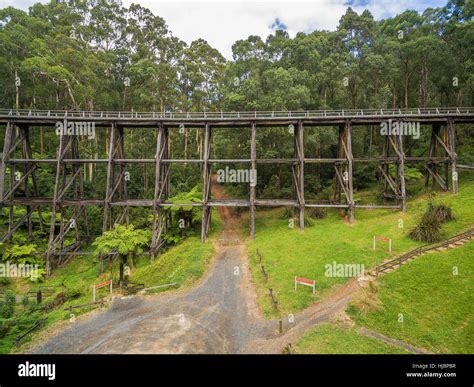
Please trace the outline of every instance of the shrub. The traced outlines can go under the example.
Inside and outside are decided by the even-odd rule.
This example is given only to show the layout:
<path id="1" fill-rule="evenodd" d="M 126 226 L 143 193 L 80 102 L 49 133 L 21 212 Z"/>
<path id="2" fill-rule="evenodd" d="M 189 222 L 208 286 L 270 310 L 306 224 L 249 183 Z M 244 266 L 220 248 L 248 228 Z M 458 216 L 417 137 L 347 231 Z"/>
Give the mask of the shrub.
<path id="1" fill-rule="evenodd" d="M 443 224 L 455 219 L 454 214 L 453 216 L 452 209 L 448 206 L 443 204 L 437 205 L 430 203 L 428 207 L 428 209 L 425 215 L 426 216 L 430 216 L 432 217 L 442 224 Z"/>
<path id="2" fill-rule="evenodd" d="M 309 208 L 307 211 L 308 216 L 315 219 L 323 219 L 327 217 L 327 210 L 323 208 Z"/>
<path id="3" fill-rule="evenodd" d="M 378 284 L 373 281 L 369 281 L 368 286 L 362 289 L 354 298 L 352 304 L 358 309 L 360 313 L 364 315 L 369 312 L 382 309 L 383 305 L 378 296 L 379 290 Z"/>
<path id="4" fill-rule="evenodd" d="M 409 238 L 419 242 L 432 243 L 441 240 L 441 224 L 435 217 L 424 215 L 421 219 L 419 223 L 409 232 Z"/>
<path id="5" fill-rule="evenodd" d="M 16 301 L 16 297 L 14 293 L 10 291 L 7 291 L 5 295 L 5 299 L 0 305 L 1 305 L 1 309 L 0 309 L 2 317 L 7 319 L 12 317 L 14 313 L 14 309 Z"/>
<path id="6" fill-rule="evenodd" d="M 304 223 L 305 227 L 310 227 L 314 226 L 315 222 L 311 217 L 305 215 L 304 218 Z"/>

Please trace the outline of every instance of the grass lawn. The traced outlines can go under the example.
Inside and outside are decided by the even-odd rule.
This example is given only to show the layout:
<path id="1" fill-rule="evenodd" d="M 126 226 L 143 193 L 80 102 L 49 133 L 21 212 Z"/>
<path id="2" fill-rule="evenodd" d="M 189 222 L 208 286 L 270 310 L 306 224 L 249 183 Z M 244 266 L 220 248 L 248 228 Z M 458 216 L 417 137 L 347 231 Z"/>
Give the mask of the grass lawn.
<path id="1" fill-rule="evenodd" d="M 356 329 L 345 328 L 329 323 L 319 325 L 307 332 L 298 342 L 295 346 L 295 352 L 298 354 L 408 354 L 403 349 L 387 344 L 376 339 L 359 334 Z"/>
<path id="2" fill-rule="evenodd" d="M 380 244 L 376 251 L 372 251 L 372 236 L 377 235 L 393 238 L 393 256 L 420 246 L 420 243 L 411 240 L 406 236 L 425 210 L 428 202 L 428 193 L 409 200 L 407 214 L 391 210 L 356 210 L 356 222 L 351 225 L 344 222 L 337 211 L 329 212 L 327 218 L 315 221 L 314 226 L 301 231 L 296 227 L 292 229 L 288 227 L 288 219 L 282 218 L 283 210 L 258 211 L 257 215 L 255 240 L 248 240 L 248 252 L 251 259 L 251 268 L 261 307 L 266 317 L 274 317 L 278 314 L 273 310 L 267 288 L 272 288 L 278 300 L 281 314 L 295 313 L 309 306 L 316 300 L 323 298 L 329 291 L 346 282 L 349 278 L 325 277 L 325 265 L 335 262 L 345 264 L 363 264 L 368 269 L 390 257 L 386 246 Z M 460 192 L 457 196 L 450 193 L 437 193 L 435 201 L 439 204 L 444 203 L 450 205 L 454 212 L 456 219 L 443 227 L 443 237 L 448 237 L 464 230 L 474 223 L 474 179 L 472 174 L 460 176 Z M 301 276 L 316 280 L 316 294 L 312 296 L 310 288 L 299 287 L 298 291 L 294 291 L 294 276 Z M 270 279 L 265 283 L 255 252 L 258 248 L 262 254 L 264 265 Z M 399 219 L 403 219 L 404 227 L 399 229 Z"/>
<path id="3" fill-rule="evenodd" d="M 357 323 L 393 338 L 399 339 L 418 347 L 422 347 L 436 353 L 474 353 L 474 241 L 462 247 L 447 251 L 428 254 L 405 265 L 393 272 L 381 277 L 379 297 L 383 304 L 383 309 L 362 315 L 353 305 L 349 307 L 348 312 Z M 458 275 L 453 275 L 453 267 L 458 268 Z M 403 322 L 398 321 L 402 314 Z"/>

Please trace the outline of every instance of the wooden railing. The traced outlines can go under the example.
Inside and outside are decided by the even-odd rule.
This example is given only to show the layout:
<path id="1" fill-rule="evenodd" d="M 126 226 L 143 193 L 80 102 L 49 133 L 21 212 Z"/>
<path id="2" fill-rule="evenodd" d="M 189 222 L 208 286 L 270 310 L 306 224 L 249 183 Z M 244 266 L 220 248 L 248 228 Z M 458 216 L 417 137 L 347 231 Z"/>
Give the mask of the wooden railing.
<path id="1" fill-rule="evenodd" d="M 416 248 L 416 249 L 404 254 L 389 261 L 383 263 L 375 268 L 376 276 L 380 273 L 390 269 L 396 266 L 400 266 L 406 261 L 416 256 L 424 255 L 427 252 L 441 248 L 449 248 L 449 244 L 450 245 L 458 241 L 463 240 L 467 238 L 471 240 L 474 234 L 474 228 L 449 238 L 441 242 Z"/>
<path id="2" fill-rule="evenodd" d="M 434 116 L 457 115 L 465 115 L 474 114 L 474 107 L 439 107 L 437 108 L 376 109 L 307 110 L 289 111 L 230 111 L 186 112 L 178 111 L 156 112 L 111 111 L 54 110 L 3 109 L 0 109 L 0 117 L 11 117 L 66 118 L 87 118 L 98 119 L 102 118 L 129 119 L 240 119 L 303 118 L 359 117 L 394 116 Z"/>

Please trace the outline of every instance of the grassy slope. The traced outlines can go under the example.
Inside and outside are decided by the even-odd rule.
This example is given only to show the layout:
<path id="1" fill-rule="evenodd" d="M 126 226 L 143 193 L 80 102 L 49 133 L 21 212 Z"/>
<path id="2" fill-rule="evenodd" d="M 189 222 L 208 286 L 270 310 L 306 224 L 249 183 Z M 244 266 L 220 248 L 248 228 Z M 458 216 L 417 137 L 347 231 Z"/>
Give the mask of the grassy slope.
<path id="1" fill-rule="evenodd" d="M 148 287 L 161 284 L 171 283 L 175 282 L 182 285 L 189 286 L 203 275 L 209 263 L 214 251 L 212 243 L 201 244 L 199 237 L 192 237 L 165 253 L 153 263 L 137 267 L 136 269 L 132 270 L 130 280 L 136 283 L 143 283 Z"/>
<path id="2" fill-rule="evenodd" d="M 329 278 L 324 275 L 326 264 L 337 263 L 364 264 L 367 269 L 390 257 L 385 246 L 381 245 L 375 253 L 372 249 L 372 238 L 374 234 L 393 238 L 393 256 L 421 245 L 405 237 L 407 233 L 413 226 L 426 207 L 428 195 L 423 195 L 415 199 L 410 200 L 407 214 L 390 210 L 356 210 L 356 221 L 354 225 L 345 224 L 336 211 L 330 212 L 326 219 L 316 221 L 316 225 L 303 231 L 288 228 L 288 219 L 281 219 L 282 210 L 261 211 L 257 214 L 256 239 L 248 242 L 248 251 L 251 258 L 251 267 L 259 298 L 264 314 L 268 317 L 275 315 L 268 294 L 268 288 L 273 288 L 279 302 L 281 314 L 294 313 L 307 307 L 316 300 L 321 298 L 337 286 L 347 281 L 347 278 Z M 436 202 L 449 204 L 453 209 L 457 219 L 443 227 L 443 236 L 448 237 L 467 228 L 474 223 L 474 179 L 467 176 L 460 176 L 460 194 L 439 193 L 436 198 Z M 316 296 L 312 295 L 309 288 L 301 288 L 294 292 L 294 275 L 302 276 L 316 280 L 317 289 Z M 264 279 L 255 255 L 256 248 L 262 252 L 264 265 L 269 275 L 269 282 L 264 284 Z M 404 219 L 404 229 L 398 227 L 398 219 Z"/>
<path id="3" fill-rule="evenodd" d="M 383 309 L 379 311 L 374 311 L 362 316 L 354 306 L 349 307 L 349 312 L 357 323 L 394 338 L 402 340 L 416 346 L 423 347 L 436 353 L 474 353 L 474 241 L 463 247 L 448 251 L 430 254 L 406 264 L 399 269 L 382 277 L 379 297 L 383 304 Z M 453 267 L 458 267 L 459 275 L 453 275 Z M 403 322 L 398 322 L 399 313 L 403 314 Z"/>
<path id="4" fill-rule="evenodd" d="M 355 329 L 348 329 L 340 327 L 334 324 L 326 323 L 317 326 L 305 334 L 295 346 L 296 353 L 301 354 L 405 354 L 407 352 L 399 348 L 382 342 L 376 339 L 359 334 Z"/>

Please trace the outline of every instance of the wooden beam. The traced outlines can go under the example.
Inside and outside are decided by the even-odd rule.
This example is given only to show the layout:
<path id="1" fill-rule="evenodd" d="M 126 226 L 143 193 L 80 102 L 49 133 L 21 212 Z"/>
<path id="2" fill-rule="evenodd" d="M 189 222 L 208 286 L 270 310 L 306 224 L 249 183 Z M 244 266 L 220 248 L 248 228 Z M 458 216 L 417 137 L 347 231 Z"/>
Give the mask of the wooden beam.
<path id="1" fill-rule="evenodd" d="M 255 239 L 255 213 L 256 209 L 255 207 L 256 195 L 257 173 L 257 165 L 256 161 L 257 157 L 256 138 L 256 124 L 252 122 L 251 127 L 251 141 L 250 139 L 251 145 L 250 153 L 251 161 L 251 168 L 255 181 L 250 183 L 249 193 L 250 209 L 250 235 L 251 239 Z"/>

